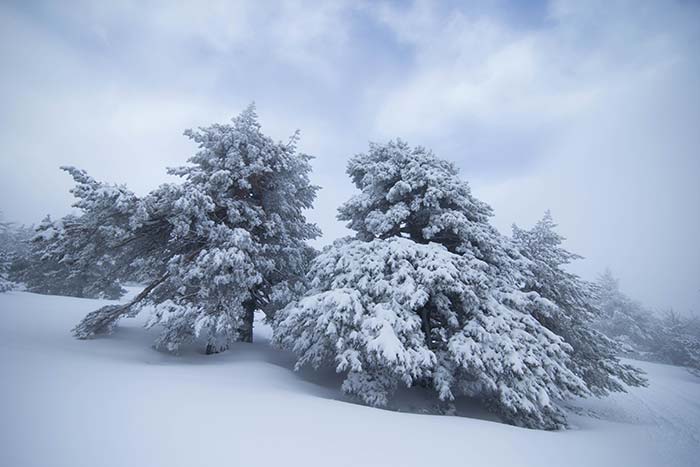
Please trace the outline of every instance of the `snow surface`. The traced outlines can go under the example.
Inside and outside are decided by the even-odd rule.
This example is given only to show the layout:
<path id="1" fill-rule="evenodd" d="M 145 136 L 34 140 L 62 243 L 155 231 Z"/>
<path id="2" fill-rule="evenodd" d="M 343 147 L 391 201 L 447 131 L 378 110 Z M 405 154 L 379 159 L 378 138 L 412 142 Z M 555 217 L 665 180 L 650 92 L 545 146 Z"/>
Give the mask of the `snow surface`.
<path id="1" fill-rule="evenodd" d="M 696 466 L 700 457 L 700 379 L 681 368 L 635 361 L 648 373 L 651 386 L 611 397 L 571 403 L 573 429 L 557 432 L 534 431 L 510 426 L 494 420 L 470 400 L 458 403 L 458 416 L 425 415 L 417 391 L 405 394 L 393 411 L 369 408 L 349 401 L 339 392 L 340 378 L 330 372 L 292 371 L 294 356 L 269 347 L 270 328 L 257 321 L 255 344 L 237 344 L 231 352 L 205 357 L 196 347 L 183 348 L 181 356 L 173 356 L 150 348 L 157 330 L 142 329 L 144 319 L 124 320 L 111 337 L 85 341 L 74 340 L 68 331 L 88 312 L 110 302 L 12 292 L 0 296 L 0 466 L 14 467 L 147 466 L 390 466 L 463 465 L 486 466 Z"/>

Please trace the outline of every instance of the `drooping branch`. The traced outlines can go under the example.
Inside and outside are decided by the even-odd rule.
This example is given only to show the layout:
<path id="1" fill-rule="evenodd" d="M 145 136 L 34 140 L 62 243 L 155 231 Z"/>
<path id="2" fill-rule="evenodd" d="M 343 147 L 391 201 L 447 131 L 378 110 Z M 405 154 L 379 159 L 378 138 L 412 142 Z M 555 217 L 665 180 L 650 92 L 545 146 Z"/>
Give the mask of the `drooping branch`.
<path id="1" fill-rule="evenodd" d="M 158 279 L 154 281 L 128 303 L 120 305 L 108 305 L 90 313 L 77 325 L 72 330 L 72 334 L 79 339 L 89 339 L 101 334 L 108 334 L 112 332 L 117 321 L 130 313 L 131 309 L 146 298 L 157 286 L 161 284 L 168 278 L 169 274 L 166 273 Z"/>

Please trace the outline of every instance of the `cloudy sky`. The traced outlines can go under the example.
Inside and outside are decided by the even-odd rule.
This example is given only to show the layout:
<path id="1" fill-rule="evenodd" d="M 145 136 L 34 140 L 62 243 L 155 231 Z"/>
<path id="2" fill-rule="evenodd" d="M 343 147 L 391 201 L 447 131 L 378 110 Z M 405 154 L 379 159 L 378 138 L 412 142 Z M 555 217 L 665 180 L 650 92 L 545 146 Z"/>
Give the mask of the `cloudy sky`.
<path id="1" fill-rule="evenodd" d="M 0 7 L 0 205 L 6 219 L 32 224 L 48 213 L 59 216 L 70 211 L 69 177 L 58 170 L 58 165 L 76 165 L 104 180 L 126 184 L 141 194 L 167 180 L 163 167 L 182 164 L 195 148 L 182 134 L 182 129 L 226 120 L 255 100 L 264 130 L 276 139 L 286 139 L 296 128 L 302 131 L 301 150 L 316 156 L 314 182 L 324 187 L 311 217 L 323 228 L 325 243 L 347 232 L 334 217 L 336 207 L 354 192 L 344 172 L 348 157 L 367 148 L 367 142 L 401 137 L 455 162 L 478 196 L 495 208 L 494 223 L 506 234 L 513 222 L 528 227 L 550 208 L 571 249 L 587 257 L 572 268 L 588 279 L 610 266 L 626 292 L 652 306 L 700 311 L 700 3 L 693 1 L 515 1 L 451 2 L 269 1 L 246 0 L 199 2 L 106 2 L 2 1 Z"/>

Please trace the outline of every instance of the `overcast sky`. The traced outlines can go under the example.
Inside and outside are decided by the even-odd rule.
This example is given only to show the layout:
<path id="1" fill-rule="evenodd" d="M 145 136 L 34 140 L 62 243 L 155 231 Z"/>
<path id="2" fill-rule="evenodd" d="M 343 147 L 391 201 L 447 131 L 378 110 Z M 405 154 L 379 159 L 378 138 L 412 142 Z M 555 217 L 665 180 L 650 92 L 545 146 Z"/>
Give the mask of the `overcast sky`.
<path id="1" fill-rule="evenodd" d="M 335 209 L 354 192 L 344 172 L 348 157 L 367 148 L 367 143 L 400 137 L 415 145 L 424 145 L 457 164 L 478 197 L 495 207 L 494 225 L 509 234 L 511 222 L 528 227 L 550 208 L 570 249 L 587 257 L 572 268 L 590 280 L 608 266 L 621 280 L 622 290 L 652 306 L 700 310 L 700 2 L 690 1 L 617 1 L 325 2 L 244 0 L 227 2 L 108 2 L 2 1 L 0 9 L 0 206 L 7 220 L 35 223 L 46 214 L 62 215 L 70 211 L 70 179 L 57 166 L 78 165 L 99 179 L 126 184 L 140 194 L 167 180 L 164 167 L 182 164 L 195 148 L 181 133 L 185 128 L 225 121 L 255 100 L 264 131 L 276 139 L 285 139 L 297 129 L 302 131 L 301 149 L 314 156 L 314 182 L 323 187 L 311 218 L 324 230 L 324 243 L 347 233 L 335 217 Z"/>

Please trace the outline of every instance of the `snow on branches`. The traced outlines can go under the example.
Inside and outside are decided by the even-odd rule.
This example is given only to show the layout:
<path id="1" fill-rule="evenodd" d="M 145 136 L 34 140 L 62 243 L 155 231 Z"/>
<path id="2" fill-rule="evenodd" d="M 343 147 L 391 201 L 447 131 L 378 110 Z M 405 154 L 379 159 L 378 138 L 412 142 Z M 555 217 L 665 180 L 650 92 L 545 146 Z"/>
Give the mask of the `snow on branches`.
<path id="1" fill-rule="evenodd" d="M 399 384 L 431 386 L 439 398 L 446 401 L 463 394 L 479 397 L 509 422 L 525 426 L 552 429 L 565 425 L 564 415 L 556 404 L 567 397 L 590 395 L 594 390 L 572 357 L 574 349 L 564 336 L 557 334 L 558 327 L 543 324 L 545 318 L 556 321 L 561 309 L 555 298 L 528 288 L 537 265 L 520 252 L 521 244 L 501 235 L 489 222 L 491 207 L 473 197 L 467 183 L 460 179 L 454 166 L 420 147 L 412 148 L 400 140 L 383 145 L 372 144 L 368 153 L 356 155 L 348 164 L 348 173 L 360 192 L 340 208 L 338 217 L 357 233 L 355 239 L 339 240 L 322 252 L 311 265 L 308 293 L 278 314 L 274 342 L 299 354 L 298 366 L 330 363 L 346 375 L 342 389 L 372 405 L 385 405 Z"/>
<path id="2" fill-rule="evenodd" d="M 502 235 L 490 223 L 491 207 L 474 197 L 454 166 L 421 147 L 412 148 L 400 140 L 370 146 L 369 151 L 351 158 L 347 171 L 359 192 L 339 208 L 338 218 L 357 234 L 352 238 L 339 239 L 318 255 L 306 242 L 321 234 L 316 226 L 306 221 L 304 210 L 311 208 L 318 188 L 310 184 L 310 157 L 296 150 L 297 134 L 286 143 L 275 142 L 263 134 L 252 105 L 228 124 L 217 124 L 184 133 L 199 146 L 188 165 L 168 170 L 182 182 L 165 184 L 141 198 L 122 186 L 100 183 L 76 168 L 63 168 L 75 178 L 78 215 L 43 223 L 35 240 L 37 256 L 53 263 L 63 288 L 81 284 L 80 294 L 120 293 L 122 282 L 135 276 L 147 280 L 147 287 L 128 303 L 106 306 L 87 315 L 72 331 L 80 339 L 112 331 L 119 319 L 151 309 L 148 325 L 162 329 L 155 346 L 176 352 L 183 343 L 197 339 L 205 343 L 207 354 L 226 350 L 234 341 L 252 341 L 253 311 L 262 310 L 274 319 L 273 343 L 298 354 L 297 367 L 331 365 L 345 377 L 341 389 L 372 406 L 386 406 L 400 385 L 429 387 L 437 398 L 446 402 L 463 395 L 477 397 L 509 423 L 553 430 L 567 424 L 559 403 L 574 396 L 603 395 L 645 382 L 638 370 L 617 360 L 613 343 L 591 325 L 601 313 L 595 303 L 598 290 L 563 268 L 578 256 L 565 250 L 549 214 L 530 231 L 514 227 L 513 239 Z"/>
<path id="3" fill-rule="evenodd" d="M 384 406 L 400 382 L 406 385 L 424 384 L 432 387 L 443 401 L 465 394 L 488 398 L 506 419 L 531 426 L 556 428 L 563 419 L 554 402 L 575 394 L 588 394 L 583 381 L 568 368 L 570 347 L 559 337 L 542 326 L 520 307 L 536 306 L 539 299 L 536 295 L 494 286 L 482 262 L 449 252 L 439 244 L 419 244 L 404 238 L 395 237 L 387 239 L 338 241 L 316 258 L 313 264 L 311 291 L 279 314 L 274 342 L 299 354 L 298 366 L 309 364 L 315 367 L 328 363 L 334 364 L 338 372 L 346 372 L 343 389 L 371 405 Z"/>
<path id="4" fill-rule="evenodd" d="M 108 242 L 118 275 L 139 274 L 152 278 L 149 286 L 134 300 L 122 306 L 109 306 L 89 314 L 73 331 L 78 338 L 86 338 L 109 331 L 122 316 L 132 316 L 146 306 L 154 309 L 148 326 L 159 325 L 163 330 L 155 345 L 174 352 L 184 342 L 199 338 L 205 339 L 207 353 L 222 351 L 235 341 L 252 341 L 253 312 L 258 308 L 270 313 L 286 302 L 305 271 L 313 251 L 305 242 L 321 234 L 316 226 L 306 221 L 302 211 L 311 207 L 318 188 L 309 183 L 310 157 L 296 151 L 297 134 L 287 143 L 275 142 L 261 132 L 254 107 L 250 106 L 230 124 L 217 124 L 184 133 L 200 147 L 187 166 L 170 169 L 169 173 L 183 178 L 183 183 L 163 185 L 143 198 L 136 198 L 127 192 L 117 193 L 114 187 L 92 181 L 84 172 L 69 168 L 78 186 L 72 192 L 79 198 L 76 204 L 83 212 L 82 218 L 99 218 L 103 229 L 109 231 Z"/>
<path id="5" fill-rule="evenodd" d="M 513 239 L 519 250 L 529 260 L 522 290 L 537 293 L 551 302 L 555 306 L 545 314 L 536 309 L 534 315 L 542 325 L 564 338 L 573 348 L 572 363 L 574 371 L 584 379 L 591 392 L 598 396 L 603 396 L 616 391 L 625 391 L 625 385 L 640 386 L 647 384 L 642 372 L 632 365 L 622 363 L 617 356 L 618 344 L 594 328 L 596 321 L 600 316 L 602 311 L 596 306 L 596 286 L 580 279 L 577 275 L 568 272 L 563 268 L 572 261 L 581 257 L 564 249 L 562 245 L 564 238 L 556 232 L 556 225 L 548 210 L 530 231 L 513 226 Z"/>

